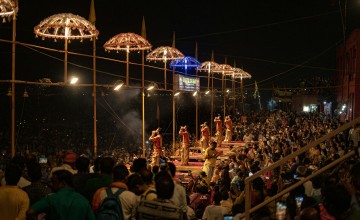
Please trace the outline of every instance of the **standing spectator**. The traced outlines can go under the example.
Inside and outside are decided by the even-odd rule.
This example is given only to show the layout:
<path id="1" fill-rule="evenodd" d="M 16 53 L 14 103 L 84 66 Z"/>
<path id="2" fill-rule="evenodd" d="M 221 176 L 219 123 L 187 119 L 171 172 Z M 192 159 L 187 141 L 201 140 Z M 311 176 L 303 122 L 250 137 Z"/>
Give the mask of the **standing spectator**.
<path id="1" fill-rule="evenodd" d="M 65 170 L 58 170 L 53 172 L 51 179 L 53 189 L 56 193 L 50 195 L 43 198 L 31 206 L 30 210 L 28 211 L 28 215 L 34 219 L 37 219 L 37 214 L 45 212 L 47 217 L 45 218 L 55 220 L 94 220 L 95 218 L 90 206 L 89 202 L 80 194 L 74 191 L 72 187 L 72 175 L 69 171 Z"/>
<path id="2" fill-rule="evenodd" d="M 41 181 L 42 177 L 41 165 L 37 162 L 33 162 L 28 165 L 28 174 L 31 180 L 31 185 L 24 188 L 24 191 L 26 191 L 29 197 L 30 201 L 30 205 L 31 205 L 38 201 L 42 198 L 51 193 L 52 191 L 49 186 L 45 183 Z"/>
<path id="3" fill-rule="evenodd" d="M 151 171 L 147 169 L 146 169 L 139 172 L 140 175 L 147 187 L 145 191 L 141 196 L 141 199 L 149 200 L 153 200 L 157 198 L 156 190 L 154 185 L 153 182 L 153 175 Z"/>
<path id="4" fill-rule="evenodd" d="M 73 185 L 75 190 L 86 197 L 85 185 L 86 185 L 87 180 L 99 176 L 99 174 L 95 173 L 90 174 L 89 171 L 90 161 L 87 157 L 81 156 L 76 160 L 75 164 L 78 172 L 73 176 Z"/>
<path id="5" fill-rule="evenodd" d="M 100 162 L 100 171 L 101 175 L 95 178 L 90 179 L 86 181 L 85 187 L 85 191 L 87 192 L 86 196 L 89 201 L 91 201 L 95 192 L 100 188 L 109 186 L 113 181 L 112 176 L 113 168 L 115 163 L 113 159 L 110 157 L 104 157 Z"/>
<path id="6" fill-rule="evenodd" d="M 11 159 L 11 163 L 16 164 L 21 170 L 21 176 L 18 183 L 16 184 L 21 188 L 23 188 L 30 185 L 32 183 L 24 177 L 24 171 L 26 166 L 25 165 L 25 157 L 21 156 L 14 156 L 12 160 Z M 7 185 L 4 177 L 1 182 L 1 185 Z"/>
<path id="7" fill-rule="evenodd" d="M 121 204 L 124 219 L 135 219 L 135 215 L 137 200 L 137 196 L 132 192 L 128 190 L 128 186 L 126 185 L 127 179 L 129 175 L 129 172 L 126 166 L 121 164 L 114 167 L 113 172 L 113 176 L 114 182 L 109 184 L 114 195 L 119 189 L 125 190 L 119 195 L 119 199 Z M 92 207 L 95 212 L 100 208 L 101 204 L 107 196 L 106 187 L 102 187 L 96 191 L 93 197 L 92 203 Z"/>
<path id="8" fill-rule="evenodd" d="M 13 164 L 9 164 L 6 168 L 5 173 L 5 177 L 6 185 L 0 187 L 0 215 L 2 220 L 26 220 L 26 212 L 29 207 L 29 198 L 27 194 L 17 186 L 18 183 L 22 174 L 21 169 L 17 165 Z"/>
<path id="9" fill-rule="evenodd" d="M 51 171 L 50 173 L 50 177 L 52 176 L 53 172 L 60 170 L 66 170 L 73 174 L 76 174 L 77 172 L 76 168 L 75 167 L 75 163 L 77 159 L 77 154 L 72 151 L 67 151 L 65 155 L 62 160 L 62 165 L 58 167 L 54 167 Z"/>
<path id="10" fill-rule="evenodd" d="M 206 149 L 205 154 L 205 161 L 204 166 L 205 166 L 208 178 L 211 180 L 213 175 L 214 169 L 216 165 L 217 152 L 216 151 L 216 142 L 212 142 L 210 146 Z"/>

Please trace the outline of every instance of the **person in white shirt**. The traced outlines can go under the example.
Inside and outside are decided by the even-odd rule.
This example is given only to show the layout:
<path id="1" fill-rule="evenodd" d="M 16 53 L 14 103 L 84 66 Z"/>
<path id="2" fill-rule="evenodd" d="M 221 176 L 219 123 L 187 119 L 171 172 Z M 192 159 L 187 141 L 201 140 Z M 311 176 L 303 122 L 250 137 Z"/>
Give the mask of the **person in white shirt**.
<path id="1" fill-rule="evenodd" d="M 214 196 L 214 204 L 206 207 L 203 215 L 202 220 L 223 220 L 224 215 L 229 214 L 230 214 L 227 208 L 225 207 L 220 206 L 221 197 L 219 193 L 216 193 Z"/>
<path id="2" fill-rule="evenodd" d="M 185 212 L 187 211 L 186 209 L 187 205 L 186 196 L 186 192 L 185 188 L 174 180 L 174 185 L 175 183 L 173 195 L 170 199 L 171 202 L 175 205 L 179 207 Z M 176 167 L 172 162 L 168 162 L 168 169 L 169 173 L 172 177 L 174 179 L 176 171 Z"/>

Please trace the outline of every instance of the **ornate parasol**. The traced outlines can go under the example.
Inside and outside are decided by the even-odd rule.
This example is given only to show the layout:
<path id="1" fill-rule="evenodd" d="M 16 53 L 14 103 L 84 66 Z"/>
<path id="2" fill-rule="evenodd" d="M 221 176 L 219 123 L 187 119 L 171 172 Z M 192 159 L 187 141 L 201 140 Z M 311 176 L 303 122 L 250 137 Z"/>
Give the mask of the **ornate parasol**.
<path id="1" fill-rule="evenodd" d="M 192 57 L 188 56 L 185 57 L 180 59 L 176 59 L 171 62 L 170 65 L 171 69 L 173 67 L 184 68 L 185 70 L 185 74 L 187 74 L 187 71 L 188 67 L 191 68 L 197 68 L 201 66 L 200 62 L 196 59 Z"/>
<path id="2" fill-rule="evenodd" d="M 78 40 L 79 38 L 82 42 L 82 39 L 91 39 L 98 36 L 99 32 L 94 25 L 84 18 L 80 16 L 69 13 L 63 13 L 59 14 L 56 14 L 49 17 L 42 21 L 34 28 L 34 32 L 38 38 L 39 35 L 43 38 L 52 38 L 56 41 L 58 39 L 65 39 L 65 49 L 64 72 L 64 83 L 68 82 L 67 81 L 67 63 L 68 45 L 68 41 L 74 39 Z"/>
<path id="3" fill-rule="evenodd" d="M 244 99 L 243 90 L 243 79 L 248 79 L 252 77 L 249 73 L 240 68 L 233 68 L 234 73 L 230 73 L 226 75 L 231 75 L 233 79 L 241 78 L 240 79 L 240 87 L 241 97 L 242 109 L 242 113 L 244 113 L 244 102 L 243 97 Z"/>
<path id="4" fill-rule="evenodd" d="M 184 56 L 180 51 L 173 47 L 165 46 L 161 46 L 163 47 L 159 47 L 154 50 L 146 56 L 146 59 L 150 61 L 163 61 L 164 63 L 164 84 L 165 90 L 167 89 L 166 76 L 166 63 L 169 59 L 170 61 L 172 60 L 184 58 Z"/>
<path id="5" fill-rule="evenodd" d="M 208 91 L 210 88 L 210 75 L 212 70 L 218 68 L 219 64 L 213 61 L 206 61 L 200 64 L 202 65 L 196 70 L 203 71 L 207 71 L 208 73 Z"/>
<path id="6" fill-rule="evenodd" d="M 17 10 L 18 10 L 17 6 L 15 2 L 11 0 L 0 0 L 0 15 L 3 19 L 3 23 L 7 22 L 6 21 L 6 18 L 10 18 L 11 16 L 16 15 Z"/>
<path id="7" fill-rule="evenodd" d="M 221 64 L 216 67 L 218 68 L 213 69 L 213 72 L 216 73 L 222 73 L 222 89 L 224 106 L 223 107 L 224 110 L 223 111 L 224 117 L 223 115 L 224 119 L 226 115 L 226 95 L 225 97 L 226 83 L 225 78 L 226 74 L 229 74 L 234 72 L 233 67 L 227 64 Z"/>
<path id="8" fill-rule="evenodd" d="M 130 85 L 129 84 L 129 55 L 130 51 L 140 51 L 149 50 L 153 47 L 152 46 L 147 40 L 140 36 L 134 33 L 122 33 L 113 37 L 107 41 L 104 45 L 105 50 L 108 51 L 114 50 L 119 51 L 126 51 L 126 86 Z"/>

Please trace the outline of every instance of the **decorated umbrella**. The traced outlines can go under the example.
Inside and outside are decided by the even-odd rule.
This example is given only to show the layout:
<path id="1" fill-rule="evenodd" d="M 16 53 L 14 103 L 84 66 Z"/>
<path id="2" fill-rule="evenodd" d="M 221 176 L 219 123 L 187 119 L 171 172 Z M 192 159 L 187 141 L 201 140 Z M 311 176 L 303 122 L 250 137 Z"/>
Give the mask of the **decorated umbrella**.
<path id="1" fill-rule="evenodd" d="M 105 50 L 108 51 L 114 50 L 119 51 L 126 51 L 126 86 L 130 85 L 129 84 L 129 55 L 130 51 L 140 51 L 149 50 L 153 47 L 152 46 L 147 40 L 140 36 L 134 33 L 122 33 L 113 37 L 107 41 L 104 45 Z"/>
<path id="2" fill-rule="evenodd" d="M 3 23 L 7 22 L 6 21 L 6 18 L 11 18 L 14 14 L 16 15 L 18 8 L 17 9 L 17 4 L 12 0 L 0 0 L 0 15 L 3 19 Z"/>
<path id="3" fill-rule="evenodd" d="M 13 18 L 12 37 L 12 73 L 11 94 L 11 122 L 12 124 L 11 129 L 11 149 L 12 157 L 15 156 L 15 49 L 16 43 L 15 45 L 16 37 L 16 14 L 17 16 L 18 6 L 17 1 L 15 2 L 11 0 L 0 0 L 0 15 L 3 19 L 3 23 L 6 22 L 6 18 L 10 19 Z"/>
<path id="4" fill-rule="evenodd" d="M 173 68 L 184 68 L 185 72 L 186 75 L 187 73 L 187 69 L 190 68 L 197 68 L 201 66 L 200 62 L 196 59 L 192 57 L 188 56 L 186 56 L 186 57 L 178 59 L 173 60 L 170 64 L 170 67 Z"/>
<path id="5" fill-rule="evenodd" d="M 65 47 L 64 70 L 64 83 L 67 83 L 67 65 L 68 43 L 71 40 L 76 40 L 91 39 L 98 36 L 99 32 L 93 24 L 84 18 L 80 16 L 69 13 L 63 13 L 59 14 L 56 14 L 49 17 L 42 21 L 34 28 L 34 32 L 38 38 L 39 35 L 43 38 L 52 38 L 56 41 L 58 39 L 64 39 L 65 43 Z"/>
<path id="6" fill-rule="evenodd" d="M 174 47 L 164 46 L 160 47 L 159 47 L 154 50 L 146 56 L 146 59 L 150 61 L 163 61 L 164 63 L 164 86 L 165 90 L 167 89 L 166 76 L 166 63 L 169 59 L 170 61 L 172 60 L 184 58 L 184 55 L 178 50 Z"/>
<path id="7" fill-rule="evenodd" d="M 243 92 L 243 79 L 248 79 L 252 77 L 249 73 L 240 68 L 233 68 L 233 73 L 229 73 L 225 75 L 231 75 L 231 76 L 233 80 L 240 78 L 240 89 L 241 95 L 242 109 L 242 113 L 244 113 L 244 109 Z M 233 88 L 233 91 L 235 91 L 235 88 Z"/>
<path id="8" fill-rule="evenodd" d="M 208 73 L 208 91 L 210 88 L 210 75 L 213 69 L 217 69 L 219 65 L 219 64 L 213 61 L 206 61 L 200 64 L 202 65 L 196 69 L 200 71 L 207 71 Z"/>
<path id="9" fill-rule="evenodd" d="M 226 86 L 225 78 L 226 74 L 233 73 L 233 67 L 227 64 L 221 64 L 216 67 L 218 68 L 213 69 L 213 72 L 216 73 L 221 73 L 222 75 L 222 90 L 224 103 L 223 106 L 224 111 L 223 113 L 224 119 L 226 115 L 226 98 L 225 94 Z"/>

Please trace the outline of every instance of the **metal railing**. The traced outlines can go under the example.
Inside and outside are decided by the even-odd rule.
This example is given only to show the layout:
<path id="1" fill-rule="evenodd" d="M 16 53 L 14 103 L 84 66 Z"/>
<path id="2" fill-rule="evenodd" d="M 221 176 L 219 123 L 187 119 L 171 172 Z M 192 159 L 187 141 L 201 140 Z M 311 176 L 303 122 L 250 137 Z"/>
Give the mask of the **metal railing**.
<path id="1" fill-rule="evenodd" d="M 246 220 L 250 220 L 250 214 L 258 210 L 266 205 L 271 202 L 277 199 L 314 177 L 322 173 L 328 169 L 347 159 L 355 154 L 354 150 L 350 152 L 329 164 L 323 167 L 300 181 L 283 190 L 274 196 L 264 201 L 256 206 L 251 208 L 251 200 L 250 193 L 252 181 L 261 176 L 266 172 L 271 171 L 278 167 L 282 166 L 290 160 L 314 147 L 334 136 L 348 129 L 354 125 L 360 123 L 360 117 L 354 120 L 341 126 L 335 130 L 332 131 L 326 135 L 310 143 L 304 147 L 287 156 L 271 165 L 267 167 L 262 169 L 253 175 L 245 179 L 245 211 L 242 217 L 245 217 Z"/>

